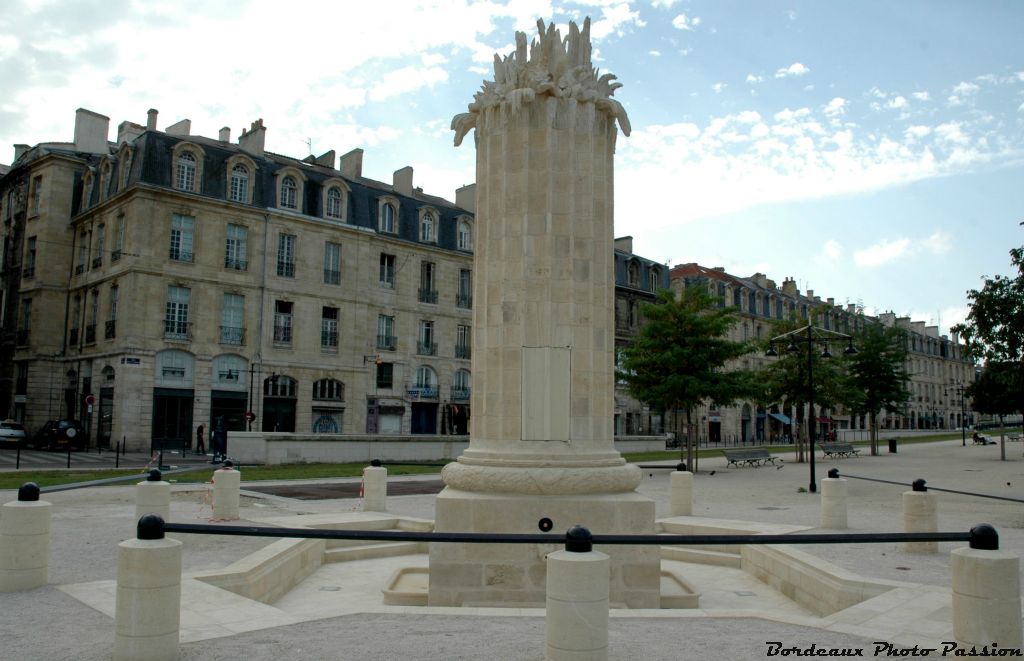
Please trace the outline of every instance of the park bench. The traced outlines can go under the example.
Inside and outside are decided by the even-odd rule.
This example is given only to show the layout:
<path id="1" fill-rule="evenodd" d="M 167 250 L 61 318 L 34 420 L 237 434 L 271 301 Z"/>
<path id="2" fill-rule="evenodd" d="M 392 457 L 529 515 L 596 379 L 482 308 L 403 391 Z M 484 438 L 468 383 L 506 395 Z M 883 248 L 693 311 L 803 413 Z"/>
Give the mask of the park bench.
<path id="1" fill-rule="evenodd" d="M 844 457 L 859 456 L 859 450 L 850 443 L 821 443 L 820 447 L 824 453 L 824 457 Z"/>
<path id="2" fill-rule="evenodd" d="M 987 436 L 975 434 L 972 438 L 973 444 L 982 445 L 994 445 L 995 441 L 990 440 Z"/>
<path id="3" fill-rule="evenodd" d="M 776 458 L 770 454 L 768 450 L 764 449 L 723 449 L 722 451 L 727 460 L 727 466 L 734 465 L 737 467 L 746 466 L 752 466 L 757 467 L 765 463 L 770 463 L 774 465 Z"/>

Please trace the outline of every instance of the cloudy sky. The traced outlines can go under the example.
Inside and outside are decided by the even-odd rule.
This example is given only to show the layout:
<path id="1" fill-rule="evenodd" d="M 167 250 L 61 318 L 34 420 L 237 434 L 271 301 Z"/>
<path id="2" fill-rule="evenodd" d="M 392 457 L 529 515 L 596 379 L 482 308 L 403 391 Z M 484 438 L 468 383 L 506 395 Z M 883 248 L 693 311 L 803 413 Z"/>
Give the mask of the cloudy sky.
<path id="1" fill-rule="evenodd" d="M 1024 243 L 1024 2 L 822 1 L 548 0 L 322 2 L 62 0 L 5 0 L 0 18 L 0 144 L 71 140 L 75 108 L 84 107 L 111 117 L 111 132 L 124 119 L 144 124 L 148 108 L 160 109 L 160 127 L 191 118 L 193 133 L 214 137 L 224 125 L 236 136 L 256 118 L 264 118 L 268 150 L 292 156 L 364 148 L 364 175 L 389 182 L 393 171 L 409 164 L 426 192 L 453 199 L 455 188 L 474 180 L 472 140 L 454 149 L 449 124 L 491 72 L 492 54 L 512 51 L 515 29 L 534 35 L 537 17 L 560 24 L 592 16 L 596 66 L 616 74 L 625 86 L 616 93 L 629 114 L 634 134 L 619 140 L 616 162 L 616 235 L 633 235 L 635 253 L 672 265 L 693 261 L 744 276 L 761 271 L 779 282 L 788 275 L 823 297 L 863 304 L 869 312 L 893 311 L 947 328 L 966 314 L 966 290 L 980 285 L 980 276 L 1009 273 L 1008 249 Z"/>

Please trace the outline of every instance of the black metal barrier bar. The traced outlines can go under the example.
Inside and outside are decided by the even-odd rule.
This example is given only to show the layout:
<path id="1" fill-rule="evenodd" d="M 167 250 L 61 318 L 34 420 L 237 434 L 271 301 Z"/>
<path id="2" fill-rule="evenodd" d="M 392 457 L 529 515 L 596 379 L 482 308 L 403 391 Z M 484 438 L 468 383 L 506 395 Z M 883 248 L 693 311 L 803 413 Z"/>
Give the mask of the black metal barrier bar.
<path id="1" fill-rule="evenodd" d="M 927 490 L 971 496 L 1020 503 L 1024 503 L 1024 499 L 986 494 L 934 487 L 928 484 Z M 839 477 L 863 480 L 896 485 L 901 486 L 913 487 L 912 482 L 911 484 L 888 480 L 840 473 Z"/>
<path id="2" fill-rule="evenodd" d="M 49 486 L 40 488 L 40 493 L 50 493 L 105 485 L 138 480 L 142 477 L 147 475 L 149 471 L 139 472 L 141 473 L 117 477 L 58 485 Z M 184 467 L 167 471 L 161 471 L 162 476 L 175 475 L 202 470 L 206 471 L 210 471 L 210 465 L 204 465 Z"/>
<path id="3" fill-rule="evenodd" d="M 163 524 L 163 530 L 170 533 L 207 534 L 238 536 L 386 541 L 526 544 L 559 544 L 565 541 L 565 535 L 538 534 L 458 533 L 366 530 L 337 530 L 174 523 Z M 841 534 L 739 535 L 592 535 L 594 545 L 660 545 L 807 544 L 923 542 L 931 541 L 940 542 L 971 541 L 978 535 L 973 530 L 965 532 L 870 533 Z"/>

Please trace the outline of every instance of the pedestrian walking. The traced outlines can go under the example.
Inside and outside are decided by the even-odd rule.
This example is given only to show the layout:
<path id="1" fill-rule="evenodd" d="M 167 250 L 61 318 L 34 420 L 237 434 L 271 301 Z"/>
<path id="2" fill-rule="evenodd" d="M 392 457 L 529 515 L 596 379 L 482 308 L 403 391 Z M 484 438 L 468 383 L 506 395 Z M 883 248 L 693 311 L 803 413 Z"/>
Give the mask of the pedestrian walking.
<path id="1" fill-rule="evenodd" d="M 206 451 L 204 437 L 205 426 L 201 423 L 196 430 L 196 446 L 195 451 L 197 454 L 201 454 L 205 455 Z"/>

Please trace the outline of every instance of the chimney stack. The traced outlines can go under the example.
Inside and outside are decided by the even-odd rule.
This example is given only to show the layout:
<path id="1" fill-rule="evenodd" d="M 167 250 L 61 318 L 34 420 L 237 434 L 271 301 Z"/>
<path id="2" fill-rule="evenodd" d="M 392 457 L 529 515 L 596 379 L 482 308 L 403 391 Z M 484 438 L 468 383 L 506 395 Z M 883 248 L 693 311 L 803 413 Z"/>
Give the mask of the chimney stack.
<path id="1" fill-rule="evenodd" d="M 12 161 L 12 165 L 17 162 L 17 160 L 29 150 L 30 146 L 26 144 L 14 144 L 14 160 Z"/>
<path id="2" fill-rule="evenodd" d="M 474 183 L 462 187 L 456 190 L 456 205 L 473 213 L 475 213 L 475 198 L 476 184 Z"/>
<path id="3" fill-rule="evenodd" d="M 242 135 L 239 138 L 238 144 L 243 151 L 258 157 L 262 157 L 264 153 L 265 137 L 266 128 L 264 127 L 262 118 L 252 122 L 248 133 L 243 129 Z"/>
<path id="4" fill-rule="evenodd" d="M 230 143 L 231 139 L 231 131 L 230 127 L 225 126 L 219 130 L 219 134 L 218 138 L 220 142 Z"/>
<path id="5" fill-rule="evenodd" d="M 96 154 L 105 154 L 109 152 L 107 141 L 107 136 L 109 129 L 109 118 L 94 112 L 79 107 L 76 111 L 74 135 L 74 142 L 76 151 Z"/>
<path id="6" fill-rule="evenodd" d="M 393 172 L 393 189 L 399 193 L 407 196 L 411 196 L 413 192 L 413 167 L 407 166 Z"/>
<path id="7" fill-rule="evenodd" d="M 184 137 L 190 136 L 191 123 L 189 119 L 183 119 L 176 123 L 169 126 L 164 131 L 169 135 L 186 136 Z"/>
<path id="8" fill-rule="evenodd" d="M 157 126 L 158 110 L 154 109 L 150 109 L 147 114 L 147 122 L 146 129 L 150 131 L 157 131 Z"/>
<path id="9" fill-rule="evenodd" d="M 362 174 L 363 149 L 356 148 L 340 157 L 339 165 L 339 169 L 343 175 L 352 178 L 361 178 Z"/>

